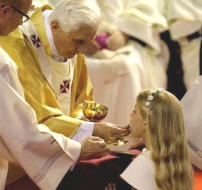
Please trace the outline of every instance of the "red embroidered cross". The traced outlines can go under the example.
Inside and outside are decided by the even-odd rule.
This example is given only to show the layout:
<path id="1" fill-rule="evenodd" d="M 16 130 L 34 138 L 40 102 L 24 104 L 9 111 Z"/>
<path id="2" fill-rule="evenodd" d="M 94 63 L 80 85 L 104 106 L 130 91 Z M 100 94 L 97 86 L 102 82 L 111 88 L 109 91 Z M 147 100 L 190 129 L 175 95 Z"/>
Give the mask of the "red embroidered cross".
<path id="1" fill-rule="evenodd" d="M 41 47 L 41 41 L 39 37 L 34 34 L 31 36 L 31 38 L 32 42 L 35 47 L 37 48 Z"/>
<path id="2" fill-rule="evenodd" d="M 62 84 L 60 84 L 60 92 L 62 93 L 66 93 L 67 91 L 70 87 L 70 81 L 66 80 L 62 82 L 64 83 Z"/>

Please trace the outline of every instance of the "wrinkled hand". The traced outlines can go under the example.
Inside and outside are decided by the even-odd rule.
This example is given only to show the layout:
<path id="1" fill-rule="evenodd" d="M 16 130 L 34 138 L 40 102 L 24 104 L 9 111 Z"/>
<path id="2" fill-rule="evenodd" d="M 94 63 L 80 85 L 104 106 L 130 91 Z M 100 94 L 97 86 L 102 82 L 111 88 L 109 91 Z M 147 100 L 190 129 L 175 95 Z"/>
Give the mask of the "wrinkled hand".
<path id="1" fill-rule="evenodd" d="M 113 138 L 118 139 L 120 139 L 125 136 L 130 132 L 129 127 L 131 126 L 120 127 L 117 125 L 111 123 L 105 122 L 98 122 L 100 123 L 95 123 L 94 128 L 93 136 L 94 134 L 94 136 L 98 136 L 103 139 L 108 140 L 113 137 Z"/>
<path id="2" fill-rule="evenodd" d="M 117 146 L 112 144 L 111 146 L 111 144 L 107 145 L 107 148 L 110 153 L 116 153 L 123 152 L 127 151 L 131 149 L 134 149 L 141 145 L 145 145 L 144 144 L 143 138 L 135 138 L 129 135 L 127 136 L 122 139 L 124 142 L 124 144 L 122 145 Z"/>
<path id="3" fill-rule="evenodd" d="M 81 151 L 79 160 L 85 160 L 94 158 L 98 158 L 103 156 L 107 154 L 106 144 L 104 140 L 98 137 L 89 137 L 87 138 L 81 142 Z"/>
<path id="4" fill-rule="evenodd" d="M 117 49 L 122 47 L 126 44 L 128 37 L 124 34 L 121 32 L 117 30 L 113 31 L 113 33 L 111 33 L 107 41 L 106 42 L 108 48 L 112 50 L 117 50 Z"/>
<path id="5" fill-rule="evenodd" d="M 134 138 L 133 136 L 129 135 L 127 136 L 126 136 L 122 139 L 127 143 L 125 144 L 130 144 L 130 148 L 128 149 L 132 149 L 137 147 L 141 145 L 144 145 L 144 141 L 143 138 Z"/>

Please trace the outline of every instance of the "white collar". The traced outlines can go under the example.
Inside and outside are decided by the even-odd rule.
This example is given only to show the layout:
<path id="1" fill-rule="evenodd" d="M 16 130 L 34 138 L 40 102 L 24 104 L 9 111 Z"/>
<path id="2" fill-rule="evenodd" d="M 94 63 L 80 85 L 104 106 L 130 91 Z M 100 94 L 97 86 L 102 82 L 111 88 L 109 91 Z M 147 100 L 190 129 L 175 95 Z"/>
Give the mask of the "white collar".
<path id="1" fill-rule="evenodd" d="M 142 154 L 148 158 L 148 159 L 152 160 L 151 151 L 146 149 L 147 148 L 143 148 L 142 153 Z"/>
<path id="2" fill-rule="evenodd" d="M 49 19 L 49 16 L 53 10 L 47 10 L 43 11 L 42 15 L 43 17 L 45 28 L 48 40 L 50 44 L 51 50 L 53 55 L 53 59 L 57 61 L 61 61 L 63 62 L 67 60 L 67 59 L 59 55 L 59 54 L 55 46 L 53 39 L 52 31 L 51 30 L 50 23 L 48 17 Z"/>
<path id="3" fill-rule="evenodd" d="M 153 162 L 151 158 L 151 151 L 144 151 L 134 159 L 124 171 L 121 175 L 122 178 L 133 187 L 139 190 L 155 190 L 157 189 L 155 181 L 155 167 Z"/>

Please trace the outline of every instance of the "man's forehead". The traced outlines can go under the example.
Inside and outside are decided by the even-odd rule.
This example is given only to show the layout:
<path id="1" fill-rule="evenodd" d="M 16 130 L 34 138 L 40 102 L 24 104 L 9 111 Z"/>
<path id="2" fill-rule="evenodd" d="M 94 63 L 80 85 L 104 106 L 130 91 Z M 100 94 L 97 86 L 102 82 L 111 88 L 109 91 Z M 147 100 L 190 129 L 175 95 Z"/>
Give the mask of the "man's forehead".
<path id="1" fill-rule="evenodd" d="M 21 8 L 28 5 L 32 3 L 32 0 L 0 0 L 1 3 L 10 4 L 11 4 L 17 7 L 17 8 Z"/>
<path id="2" fill-rule="evenodd" d="M 74 37 L 79 39 L 86 40 L 92 40 L 92 37 L 93 39 L 96 33 L 96 31 L 91 28 L 86 29 L 88 28 L 84 29 L 78 29 L 72 33 Z"/>

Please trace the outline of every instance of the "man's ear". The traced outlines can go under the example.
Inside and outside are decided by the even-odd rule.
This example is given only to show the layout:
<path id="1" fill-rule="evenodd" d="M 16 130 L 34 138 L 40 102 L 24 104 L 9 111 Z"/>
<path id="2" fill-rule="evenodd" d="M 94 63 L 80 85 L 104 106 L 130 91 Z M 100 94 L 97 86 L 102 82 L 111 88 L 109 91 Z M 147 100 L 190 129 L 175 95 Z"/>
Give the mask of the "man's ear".
<path id="1" fill-rule="evenodd" d="M 57 36 L 58 34 L 61 30 L 61 28 L 59 22 L 56 20 L 55 20 L 51 22 L 51 29 L 53 36 Z"/>
<path id="2" fill-rule="evenodd" d="M 6 20 L 9 18 L 12 12 L 12 8 L 10 6 L 6 6 L 2 8 L 0 8 L 0 15 L 1 19 Z"/>

